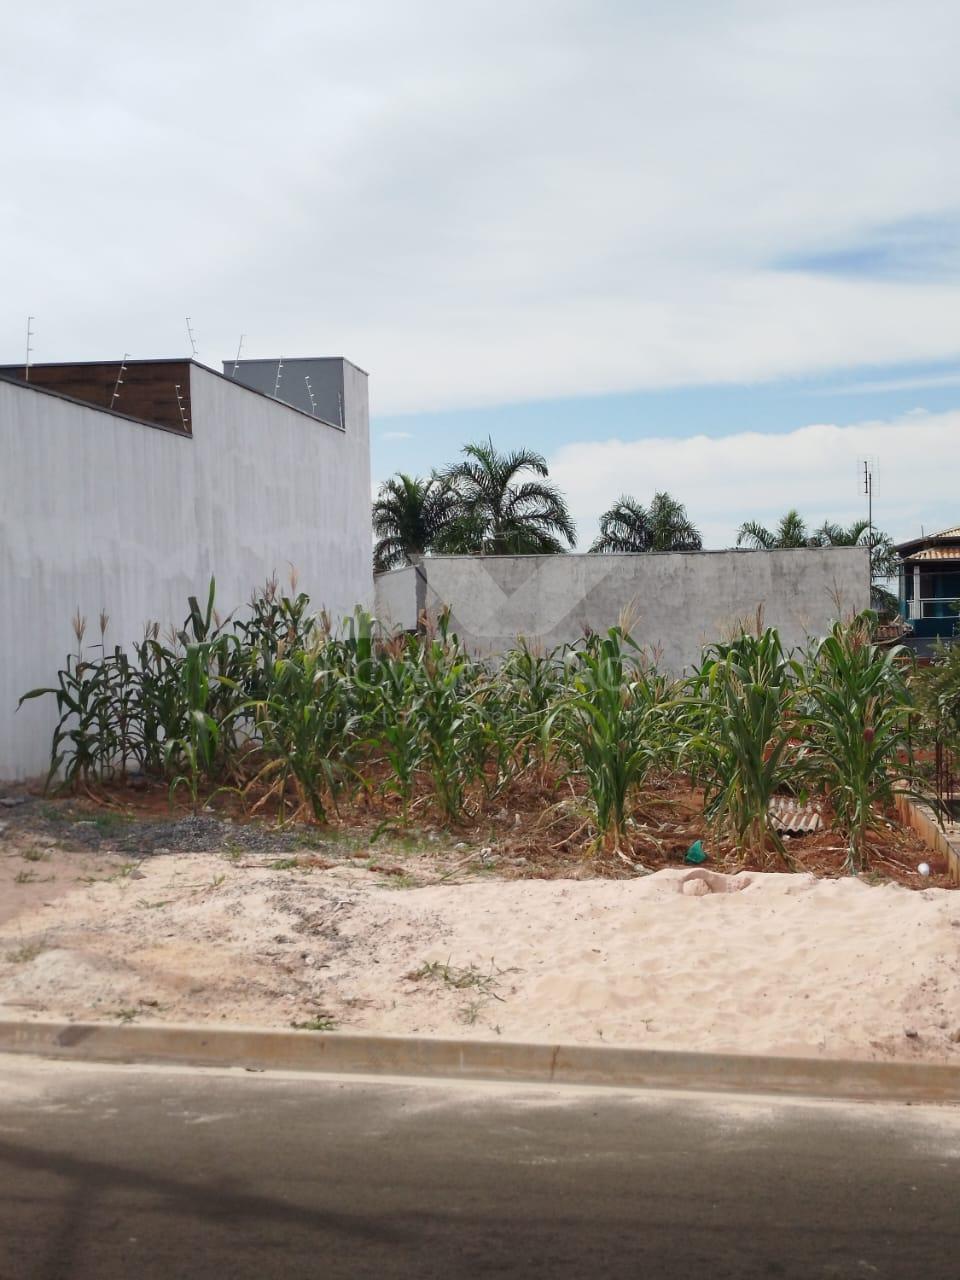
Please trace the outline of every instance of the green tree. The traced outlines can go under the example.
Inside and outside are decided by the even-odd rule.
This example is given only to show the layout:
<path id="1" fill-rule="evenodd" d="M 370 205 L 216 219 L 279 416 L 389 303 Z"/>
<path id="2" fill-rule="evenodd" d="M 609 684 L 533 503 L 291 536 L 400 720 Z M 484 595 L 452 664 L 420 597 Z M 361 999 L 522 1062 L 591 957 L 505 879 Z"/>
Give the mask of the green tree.
<path id="1" fill-rule="evenodd" d="M 591 546 L 591 552 L 598 553 L 698 550 L 702 547 L 701 535 L 688 517 L 685 506 L 666 492 L 657 492 L 647 509 L 630 495 L 623 495 L 600 517 L 600 534 Z"/>
<path id="2" fill-rule="evenodd" d="M 456 520 L 459 508 L 456 496 L 446 482 L 435 474 L 426 479 L 399 473 L 382 483 L 372 509 L 373 530 L 376 540 L 374 551 L 374 570 L 378 572 L 414 562 L 429 552 L 441 549 Z"/>
<path id="3" fill-rule="evenodd" d="M 738 530 L 737 546 L 745 545 L 754 549 L 768 550 L 790 548 L 801 548 L 816 545 L 807 529 L 805 521 L 795 509 L 791 509 L 781 518 L 775 530 L 771 530 L 756 522 L 750 521 L 743 523 Z"/>
<path id="4" fill-rule="evenodd" d="M 871 527 L 866 519 L 858 520 L 846 527 L 827 520 L 813 532 L 808 531 L 806 523 L 795 509 L 791 509 L 780 521 L 776 529 L 772 531 L 754 522 L 745 522 L 738 531 L 737 546 L 745 544 L 756 549 L 766 549 L 838 546 L 864 546 L 870 548 L 871 584 L 871 606 L 882 612 L 895 611 L 897 599 L 883 584 L 896 574 L 899 560 L 891 538 L 886 533 Z"/>
<path id="5" fill-rule="evenodd" d="M 846 528 L 832 522 L 826 522 L 813 534 L 817 545 L 828 546 L 867 546 L 870 550 L 872 607 L 882 611 L 895 610 L 897 602 L 895 597 L 883 584 L 896 575 L 899 563 L 899 556 L 889 535 L 872 527 L 867 520 L 861 518 Z"/>
<path id="6" fill-rule="evenodd" d="M 456 496 L 456 520 L 444 540 L 444 549 L 453 552 L 495 554 L 531 554 L 560 553 L 575 544 L 576 531 L 565 500 L 559 490 L 546 480 L 548 470 L 544 457 L 534 452 L 523 449 L 500 454 L 490 441 L 470 444 L 463 449 L 464 460 L 445 470 L 442 478 Z M 535 479 L 523 479 L 524 473 L 532 473 Z"/>

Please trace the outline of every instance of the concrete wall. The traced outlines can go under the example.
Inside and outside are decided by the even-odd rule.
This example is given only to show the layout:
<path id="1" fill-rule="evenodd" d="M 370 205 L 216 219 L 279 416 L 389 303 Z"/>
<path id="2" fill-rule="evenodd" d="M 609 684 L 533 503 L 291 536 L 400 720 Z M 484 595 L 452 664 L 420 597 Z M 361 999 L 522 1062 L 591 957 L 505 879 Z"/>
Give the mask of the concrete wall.
<path id="1" fill-rule="evenodd" d="M 371 601 L 369 432 L 366 375 L 346 363 L 343 370 L 345 430 L 332 428 L 195 364 L 191 367 L 192 439 L 18 384 L 0 381 L 0 719 L 0 778 L 28 777 L 45 772 L 55 711 L 52 698 L 30 702 L 14 715 L 18 696 L 32 687 L 52 684 L 66 653 L 76 647 L 69 620 L 77 608 L 87 619 L 87 645 L 99 642 L 97 615 L 102 608 L 109 612 L 108 645 L 139 640 L 147 620 L 183 624 L 187 595 L 205 596 L 210 577 L 216 575 L 218 607 L 224 614 L 244 604 L 274 570 L 284 579 L 292 562 L 315 606 L 340 615 Z"/>
<path id="2" fill-rule="evenodd" d="M 379 574 L 375 578 L 374 612 L 378 619 L 391 629 L 411 631 L 416 628 L 418 616 L 417 585 L 418 570 L 413 567 L 406 567 Z M 435 594 L 427 592 L 434 610 L 442 604 Z M 421 588 L 426 579 L 426 571 L 420 569 Z"/>
<path id="3" fill-rule="evenodd" d="M 628 555 L 582 555 L 425 558 L 421 567 L 420 594 L 431 613 L 443 605 L 451 606 L 454 629 L 472 650 L 483 655 L 501 652 L 521 636 L 545 648 L 579 640 L 587 630 L 602 631 L 617 623 L 622 610 L 631 608 L 636 619 L 631 631 L 638 642 L 659 655 L 661 667 L 676 674 L 698 661 L 703 645 L 734 633 L 740 621 L 751 628 L 761 607 L 765 624 L 777 626 L 787 646 L 800 645 L 808 636 L 823 634 L 836 617 L 869 607 L 869 564 L 865 547 L 771 551 L 738 551 Z M 410 629 L 416 618 L 417 570 L 411 567 L 379 575 L 375 583 L 375 612 L 384 623 Z"/>

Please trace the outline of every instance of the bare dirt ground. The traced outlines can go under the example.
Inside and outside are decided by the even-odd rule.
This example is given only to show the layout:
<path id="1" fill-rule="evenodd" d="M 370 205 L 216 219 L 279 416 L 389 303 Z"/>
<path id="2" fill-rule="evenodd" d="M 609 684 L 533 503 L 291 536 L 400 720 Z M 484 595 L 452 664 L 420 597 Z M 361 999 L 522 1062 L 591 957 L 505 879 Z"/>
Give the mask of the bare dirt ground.
<path id="1" fill-rule="evenodd" d="M 362 830 L 294 828 L 234 822 L 217 815 L 156 814 L 148 820 L 78 802 L 31 798 L 0 813 L 0 1016 L 233 1023 L 716 1050 L 960 1061 L 960 895 L 936 884 L 915 892 L 890 882 L 746 871 L 736 875 L 672 864 L 651 875 L 601 879 L 579 855 L 547 870 L 509 841 L 493 844 L 426 831 L 400 838 Z M 916 876 L 916 851 L 904 844 L 897 855 L 914 884 L 932 884 Z"/>

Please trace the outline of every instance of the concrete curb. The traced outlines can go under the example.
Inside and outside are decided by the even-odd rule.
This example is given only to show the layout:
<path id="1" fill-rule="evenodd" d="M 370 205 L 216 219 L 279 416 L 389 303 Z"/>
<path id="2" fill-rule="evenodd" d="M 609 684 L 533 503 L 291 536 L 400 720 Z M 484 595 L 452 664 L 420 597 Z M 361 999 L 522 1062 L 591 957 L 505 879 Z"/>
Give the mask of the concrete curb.
<path id="1" fill-rule="evenodd" d="M 901 821 L 919 835 L 929 848 L 945 857 L 947 862 L 948 874 L 954 884 L 960 885 L 960 837 L 951 834 L 940 826 L 936 813 L 930 806 L 913 800 L 900 792 L 895 797 L 896 808 Z"/>
<path id="2" fill-rule="evenodd" d="M 960 1103 L 960 1067 L 946 1064 L 836 1060 L 651 1050 L 626 1047 L 537 1044 L 338 1033 L 289 1032 L 254 1028 L 189 1025 L 138 1025 L 0 1020 L 0 1051 L 88 1062 L 164 1064 L 505 1082 L 790 1095 L 844 1100 Z"/>

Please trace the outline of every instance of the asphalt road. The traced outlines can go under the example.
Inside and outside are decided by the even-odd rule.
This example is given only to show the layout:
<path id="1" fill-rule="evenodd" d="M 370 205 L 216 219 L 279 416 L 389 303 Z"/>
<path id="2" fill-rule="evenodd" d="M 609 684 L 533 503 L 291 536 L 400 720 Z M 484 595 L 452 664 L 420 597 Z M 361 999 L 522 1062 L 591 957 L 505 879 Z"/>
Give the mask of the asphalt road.
<path id="1" fill-rule="evenodd" d="M 960 1277 L 960 1111 L 921 1107 L 788 1102 L 712 1096 L 333 1079 L 320 1077 L 57 1064 L 13 1057 L 0 1060 L 0 1276 L 5 1280 L 101 1280 L 203 1277 L 230 1280 L 306 1277 L 486 1277 L 753 1277 Z"/>

